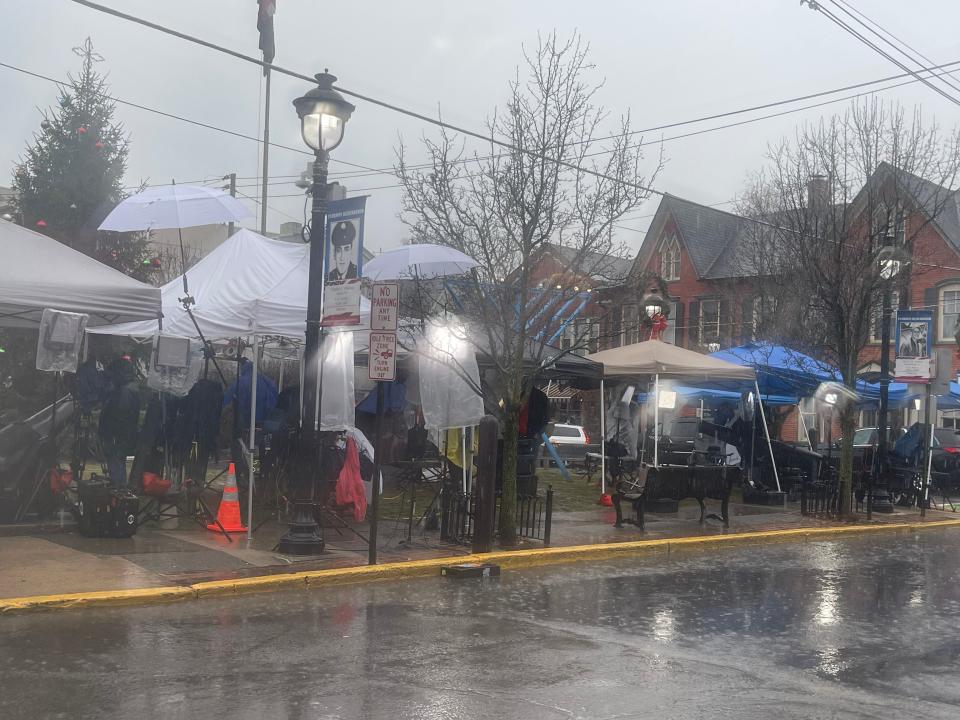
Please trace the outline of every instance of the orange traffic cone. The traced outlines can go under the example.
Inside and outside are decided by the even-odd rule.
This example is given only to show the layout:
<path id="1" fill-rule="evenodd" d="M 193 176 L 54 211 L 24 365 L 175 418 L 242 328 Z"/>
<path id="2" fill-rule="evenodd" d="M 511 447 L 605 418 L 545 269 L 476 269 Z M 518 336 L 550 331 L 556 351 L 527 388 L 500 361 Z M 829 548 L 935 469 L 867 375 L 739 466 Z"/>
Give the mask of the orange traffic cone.
<path id="1" fill-rule="evenodd" d="M 242 523 L 235 472 L 235 465 L 231 461 L 229 465 L 227 481 L 223 491 L 223 495 L 217 513 L 217 519 L 225 532 L 246 532 L 247 528 Z M 207 525 L 208 530 L 220 532 L 220 528 L 215 522 Z"/>

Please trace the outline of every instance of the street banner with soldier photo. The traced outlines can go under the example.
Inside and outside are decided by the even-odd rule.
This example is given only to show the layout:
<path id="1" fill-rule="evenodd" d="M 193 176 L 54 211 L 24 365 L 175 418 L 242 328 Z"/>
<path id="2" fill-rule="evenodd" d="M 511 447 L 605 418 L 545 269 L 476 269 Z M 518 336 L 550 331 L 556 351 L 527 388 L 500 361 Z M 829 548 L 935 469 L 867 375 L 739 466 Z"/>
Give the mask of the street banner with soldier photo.
<path id="1" fill-rule="evenodd" d="M 898 310 L 896 316 L 896 355 L 894 377 L 897 381 L 912 383 L 929 383 L 932 375 L 932 352 L 933 312 L 925 310 Z"/>
<path id="2" fill-rule="evenodd" d="M 323 317 L 321 324 L 325 327 L 347 327 L 360 325 L 360 308 L 364 217 L 366 196 L 334 201 L 328 204 L 325 244 L 325 284 Z"/>

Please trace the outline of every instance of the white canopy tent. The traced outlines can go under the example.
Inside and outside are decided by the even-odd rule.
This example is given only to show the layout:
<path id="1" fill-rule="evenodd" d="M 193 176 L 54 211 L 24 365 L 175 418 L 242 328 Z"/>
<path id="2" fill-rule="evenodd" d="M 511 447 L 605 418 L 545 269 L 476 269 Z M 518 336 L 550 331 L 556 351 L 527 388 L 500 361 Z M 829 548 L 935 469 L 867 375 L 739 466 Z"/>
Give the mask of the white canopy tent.
<path id="1" fill-rule="evenodd" d="M 306 326 L 309 267 L 309 245 L 269 239 L 245 228 L 236 233 L 186 272 L 188 292 L 196 300 L 188 314 L 180 299 L 184 297 L 184 280 L 182 275 L 161 287 L 163 311 L 163 333 L 184 337 L 198 337 L 194 320 L 207 341 L 248 336 L 282 336 L 297 339 L 304 339 Z M 361 324 L 349 343 L 339 336 L 329 339 L 332 347 L 318 355 L 316 372 L 320 373 L 320 357 L 341 356 L 332 350 L 349 346 L 351 356 L 353 349 L 367 347 L 370 309 L 369 301 L 361 298 Z M 159 332 L 155 320 L 111 325 L 90 330 L 95 333 L 149 338 Z M 255 352 L 252 378 L 251 417 L 256 417 L 256 383 L 259 353 Z M 254 445 L 254 428 L 251 422 L 250 447 Z M 253 468 L 250 462 L 250 482 L 252 488 Z M 249 523 L 248 538 L 253 533 Z"/>
<path id="2" fill-rule="evenodd" d="M 44 308 L 85 314 L 89 316 L 88 327 L 128 321 L 144 321 L 154 327 L 161 314 L 161 293 L 159 289 L 138 281 L 49 237 L 6 221 L 0 222 L 0 326 L 38 328 Z"/>
<path id="3" fill-rule="evenodd" d="M 587 356 L 588 359 L 602 364 L 604 368 L 603 379 L 610 378 L 654 375 L 654 467 L 658 466 L 660 377 L 681 378 L 688 381 L 739 381 L 747 384 L 760 396 L 753 367 L 733 364 L 722 360 L 656 340 L 642 342 L 601 351 Z M 604 384 L 601 380 L 601 436 L 606 440 Z M 761 418 L 769 451 L 772 459 L 773 451 L 762 403 L 760 403 Z M 605 482 L 605 450 L 601 448 L 602 482 Z M 778 492 L 780 485 L 776 464 L 772 463 Z"/>
<path id="4" fill-rule="evenodd" d="M 254 335 L 276 335 L 302 339 L 305 335 L 310 246 L 269 239 L 247 229 L 241 229 L 186 272 L 189 294 L 196 300 L 191 310 L 202 333 L 209 340 Z M 195 337 L 198 333 L 180 300 L 184 295 L 183 275 L 169 282 L 161 288 L 163 311 L 163 333 L 185 337 Z M 148 337 L 157 333 L 157 323 L 148 321 L 117 324 L 90 330 L 102 334 Z M 369 300 L 361 299 L 361 328 L 369 327 Z"/>

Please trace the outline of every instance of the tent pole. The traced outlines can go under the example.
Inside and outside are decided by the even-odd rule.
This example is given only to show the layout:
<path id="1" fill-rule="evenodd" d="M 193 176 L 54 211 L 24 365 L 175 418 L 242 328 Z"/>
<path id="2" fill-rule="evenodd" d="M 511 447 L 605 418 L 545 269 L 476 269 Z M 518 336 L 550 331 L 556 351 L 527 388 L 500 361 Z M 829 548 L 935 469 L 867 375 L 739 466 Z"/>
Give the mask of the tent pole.
<path id="1" fill-rule="evenodd" d="M 654 411 L 654 467 L 658 469 L 658 452 L 659 430 L 659 373 L 655 374 Z"/>
<path id="2" fill-rule="evenodd" d="M 251 383 L 251 399 L 248 457 L 248 520 L 247 539 L 252 541 L 253 523 L 254 472 L 253 462 L 255 443 L 258 375 L 259 367 L 259 352 L 258 337 L 253 335 L 253 365 Z"/>
<path id="3" fill-rule="evenodd" d="M 470 435 L 468 443 L 465 439 L 465 447 L 467 450 L 469 457 L 467 461 L 467 473 L 468 487 L 472 491 L 473 484 L 472 469 L 472 458 L 474 435 L 474 431 L 473 427 L 470 427 L 469 435 Z M 468 434 L 465 428 L 465 436 Z"/>
<path id="4" fill-rule="evenodd" d="M 460 429 L 461 439 L 461 456 L 462 470 L 463 492 L 465 495 L 468 491 L 467 474 L 466 447 L 466 428 L 465 426 Z"/>
<path id="5" fill-rule="evenodd" d="M 766 420 L 762 402 L 757 381 L 755 379 L 755 388 L 757 392 L 758 403 L 760 408 L 761 419 L 763 423 L 765 436 L 769 451 L 776 484 L 777 492 L 781 492 L 782 491 L 773 452 L 771 439 L 769 435 L 769 429 Z"/>
<path id="6" fill-rule="evenodd" d="M 600 453 L 601 457 L 601 495 L 605 494 L 605 469 L 606 465 L 605 460 L 606 459 L 605 450 L 606 431 L 605 422 L 605 398 L 604 381 L 601 377 L 600 386 L 600 421 L 601 443 Z"/>
<path id="7" fill-rule="evenodd" d="M 799 401 L 797 407 L 797 411 L 800 419 L 800 423 L 802 428 L 810 450 L 816 452 L 816 448 L 813 448 L 808 429 L 806 425 L 802 410 Z"/>

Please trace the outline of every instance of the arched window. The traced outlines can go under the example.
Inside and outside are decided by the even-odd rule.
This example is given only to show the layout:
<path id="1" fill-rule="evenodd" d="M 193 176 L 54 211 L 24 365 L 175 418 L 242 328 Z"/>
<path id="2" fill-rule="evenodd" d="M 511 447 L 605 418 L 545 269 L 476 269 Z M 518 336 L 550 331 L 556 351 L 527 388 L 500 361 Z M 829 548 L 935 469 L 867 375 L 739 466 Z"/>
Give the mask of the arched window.
<path id="1" fill-rule="evenodd" d="M 664 238 L 661 244 L 660 251 L 661 266 L 660 271 L 661 277 L 666 281 L 672 281 L 679 280 L 680 276 L 680 249 L 677 237 L 670 235 Z"/>

